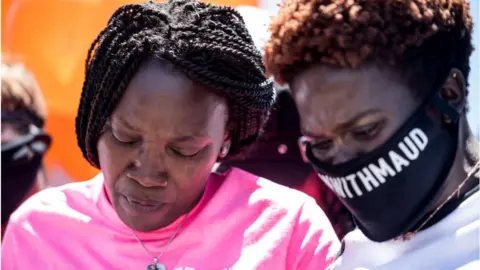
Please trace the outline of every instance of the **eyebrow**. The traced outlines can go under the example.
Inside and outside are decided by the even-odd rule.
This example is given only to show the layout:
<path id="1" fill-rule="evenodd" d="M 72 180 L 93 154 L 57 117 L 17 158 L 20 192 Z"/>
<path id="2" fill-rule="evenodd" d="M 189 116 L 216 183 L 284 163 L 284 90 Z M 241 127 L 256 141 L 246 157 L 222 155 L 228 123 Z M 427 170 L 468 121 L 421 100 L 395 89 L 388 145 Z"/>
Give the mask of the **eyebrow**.
<path id="1" fill-rule="evenodd" d="M 139 132 L 140 130 L 141 129 L 137 128 L 124 119 L 120 117 L 112 117 L 113 122 L 117 122 L 129 129 L 133 131 L 135 131 Z"/>
<path id="2" fill-rule="evenodd" d="M 373 114 L 377 114 L 381 112 L 381 110 L 379 109 L 368 109 L 358 114 L 353 118 L 344 123 L 340 124 L 339 127 L 343 129 L 349 126 L 353 126 L 355 124 L 363 118 L 369 115 Z"/>
<path id="3" fill-rule="evenodd" d="M 301 128 L 301 132 L 304 136 L 309 137 L 313 137 L 311 138 L 323 136 L 319 134 L 315 134 L 315 133 L 308 130 L 303 127 Z"/>
<path id="4" fill-rule="evenodd" d="M 363 118 L 371 114 L 381 113 L 381 110 L 377 109 L 368 109 L 356 115 L 356 116 L 349 120 L 345 122 L 338 125 L 335 129 L 344 129 L 349 126 L 352 126 L 357 122 Z M 323 136 L 323 135 L 313 132 L 303 127 L 302 126 L 301 131 L 304 136 L 311 137 L 319 137 Z"/>
<path id="5" fill-rule="evenodd" d="M 208 141 L 213 140 L 209 137 L 193 135 L 189 135 L 187 136 L 182 136 L 174 139 L 175 142 L 180 142 L 178 143 L 186 142 L 202 140 Z"/>

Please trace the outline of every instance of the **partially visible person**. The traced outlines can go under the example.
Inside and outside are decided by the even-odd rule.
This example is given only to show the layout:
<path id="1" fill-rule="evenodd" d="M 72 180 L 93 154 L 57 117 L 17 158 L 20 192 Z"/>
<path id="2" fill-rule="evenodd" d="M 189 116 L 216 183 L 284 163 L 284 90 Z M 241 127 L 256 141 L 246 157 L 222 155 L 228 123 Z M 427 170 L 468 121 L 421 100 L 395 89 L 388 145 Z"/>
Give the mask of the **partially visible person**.
<path id="1" fill-rule="evenodd" d="M 41 91 L 34 77 L 21 63 L 4 61 L 1 67 L 1 162 L 2 169 L 1 176 L 1 212 L 2 236 L 11 214 L 25 199 L 47 186 L 46 174 L 43 168 L 43 157 L 49 147 L 51 140 L 50 136 L 43 130 L 47 112 L 45 101 Z"/>
<path id="2" fill-rule="evenodd" d="M 21 269 L 243 269 L 316 270 L 328 267 L 339 248 L 339 243 L 326 216 L 313 200 L 303 193 L 287 188 L 239 169 L 234 169 L 223 175 L 212 173 L 214 163 L 240 155 L 255 143 L 263 128 L 274 100 L 273 81 L 266 78 L 262 58 L 246 29 L 242 17 L 233 8 L 186 0 L 172 0 L 168 2 L 125 5 L 116 10 L 90 47 L 86 61 L 86 71 L 76 122 L 77 140 L 85 158 L 102 173 L 91 180 L 48 189 L 31 198 L 13 214 L 5 235 L 2 250 L 2 269 Z"/>
<path id="3" fill-rule="evenodd" d="M 320 176 L 350 211 L 358 228 L 345 236 L 341 254 L 334 264 L 335 269 L 480 269 L 480 196 L 479 192 L 480 144 L 475 138 L 467 121 L 469 61 L 473 49 L 472 38 L 473 23 L 469 8 L 469 2 L 465 0 L 401 0 L 367 1 L 359 0 L 305 1 L 287 0 L 271 24 L 272 37 L 265 45 L 266 67 L 279 83 L 286 83 L 290 86 L 301 118 L 302 132 L 305 136 L 306 156 Z"/>
<path id="4" fill-rule="evenodd" d="M 300 131 L 300 122 L 295 103 L 288 88 L 275 84 L 276 98 L 271 114 L 262 134 L 253 148 L 243 157 L 225 161 L 217 165 L 217 172 L 226 172 L 232 167 L 237 167 L 259 176 L 273 181 L 279 184 L 302 191 L 315 199 L 318 205 L 322 208 L 332 224 L 339 239 L 354 228 L 350 213 L 329 188 L 321 180 L 304 157 L 300 148 L 299 139 L 302 135 Z M 257 48 L 262 52 L 265 41 L 269 38 L 268 26 L 271 20 L 271 15 L 267 10 L 249 6 L 240 6 L 236 8 L 245 20 L 245 24 Z"/>

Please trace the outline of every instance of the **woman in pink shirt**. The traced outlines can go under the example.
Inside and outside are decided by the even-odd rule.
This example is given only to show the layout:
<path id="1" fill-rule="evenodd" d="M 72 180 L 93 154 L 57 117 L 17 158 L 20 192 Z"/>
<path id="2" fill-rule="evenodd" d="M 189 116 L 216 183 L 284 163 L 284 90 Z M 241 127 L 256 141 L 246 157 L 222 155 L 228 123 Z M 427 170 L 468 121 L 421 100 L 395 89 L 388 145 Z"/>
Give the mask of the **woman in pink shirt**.
<path id="1" fill-rule="evenodd" d="M 94 41 L 88 54 L 84 84 L 76 122 L 78 143 L 88 161 L 103 172 L 88 182 L 75 183 L 41 192 L 27 201 L 12 216 L 2 246 L 2 269 L 9 269 L 246 269 L 325 269 L 337 251 L 338 243 L 333 230 L 324 214 L 312 199 L 303 194 L 234 168 L 222 176 L 210 173 L 215 162 L 244 153 L 259 136 L 275 97 L 271 81 L 265 78 L 261 57 L 245 27 L 242 17 L 233 9 L 199 2 L 183 1 L 122 6 L 113 14 L 106 27 Z"/>

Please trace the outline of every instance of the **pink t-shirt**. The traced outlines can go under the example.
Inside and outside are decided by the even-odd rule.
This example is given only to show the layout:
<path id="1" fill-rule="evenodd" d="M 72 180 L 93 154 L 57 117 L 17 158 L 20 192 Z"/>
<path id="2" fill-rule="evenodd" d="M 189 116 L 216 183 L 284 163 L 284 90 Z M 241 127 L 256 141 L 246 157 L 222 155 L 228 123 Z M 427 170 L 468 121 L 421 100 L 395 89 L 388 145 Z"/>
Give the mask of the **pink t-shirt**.
<path id="1" fill-rule="evenodd" d="M 159 260 L 170 270 L 212 270 L 235 269 L 247 270 L 260 269 L 306 269 L 319 270 L 327 268 L 338 251 L 339 243 L 327 218 L 313 200 L 300 192 L 281 186 L 238 169 L 233 169 L 224 175 L 211 174 L 203 199 L 190 213 L 182 228 Z M 24 203 L 12 216 L 2 243 L 2 269 L 90 269 L 144 269 L 152 262 L 152 258 L 139 244 L 129 228 L 119 218 L 106 196 L 102 174 L 89 181 L 69 184 L 61 187 L 47 189 L 35 195 Z M 137 234 L 152 254 L 159 254 L 168 239 L 182 221 L 182 216 L 176 222 L 155 232 Z"/>

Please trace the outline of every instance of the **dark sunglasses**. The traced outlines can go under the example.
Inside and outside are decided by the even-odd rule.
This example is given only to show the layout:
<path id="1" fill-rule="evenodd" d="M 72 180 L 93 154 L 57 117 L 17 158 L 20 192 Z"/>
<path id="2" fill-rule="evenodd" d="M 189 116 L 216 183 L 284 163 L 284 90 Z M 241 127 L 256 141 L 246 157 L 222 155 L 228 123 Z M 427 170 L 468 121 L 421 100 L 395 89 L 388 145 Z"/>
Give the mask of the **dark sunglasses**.
<path id="1" fill-rule="evenodd" d="M 11 164 L 14 163 L 20 163 L 30 158 L 35 155 L 41 155 L 45 154 L 50 147 L 52 140 L 51 136 L 40 129 L 36 128 L 34 132 L 24 135 L 10 142 L 2 143 L 1 147 L 2 157 L 2 164 L 7 162 Z"/>

